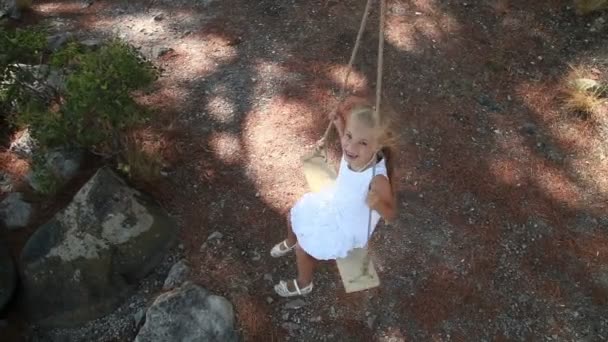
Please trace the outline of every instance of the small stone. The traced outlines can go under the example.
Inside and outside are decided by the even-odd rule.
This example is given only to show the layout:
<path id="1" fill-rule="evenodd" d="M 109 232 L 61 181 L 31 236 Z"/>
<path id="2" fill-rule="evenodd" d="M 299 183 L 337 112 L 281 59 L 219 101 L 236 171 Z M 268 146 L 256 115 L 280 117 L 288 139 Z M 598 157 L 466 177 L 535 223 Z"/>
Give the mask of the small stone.
<path id="1" fill-rule="evenodd" d="M 190 268 L 187 264 L 185 260 L 181 260 L 173 265 L 170 270 L 168 275 L 163 285 L 163 290 L 169 290 L 178 287 L 187 280 L 190 273 Z"/>
<path id="2" fill-rule="evenodd" d="M 284 321 L 288 321 L 289 319 L 289 313 L 285 312 L 287 313 L 284 313 L 282 316 L 282 318 Z"/>
<path id="3" fill-rule="evenodd" d="M 82 8 L 84 9 L 89 7 L 93 5 L 94 1 L 95 0 L 84 0 L 81 5 L 81 9 Z"/>
<path id="4" fill-rule="evenodd" d="M 322 317 L 320 316 L 315 316 L 317 317 L 313 317 L 308 320 L 313 323 L 317 323 L 322 321 Z"/>
<path id="5" fill-rule="evenodd" d="M 183 250 L 184 250 L 184 245 L 183 244 L 179 244 L 178 247 L 178 249 Z"/>
<path id="6" fill-rule="evenodd" d="M 18 155 L 19 157 L 27 159 L 31 158 L 36 147 L 36 143 L 31 135 L 29 130 L 25 130 L 19 137 L 10 144 L 9 151 Z"/>
<path id="7" fill-rule="evenodd" d="M 333 305 L 330 309 L 330 314 L 332 317 L 336 317 L 337 314 L 334 306 Z"/>
<path id="8" fill-rule="evenodd" d="M 266 274 L 265 274 L 263 278 L 264 280 L 269 282 L 271 283 L 273 282 L 273 278 L 272 274 L 268 273 Z"/>
<path id="9" fill-rule="evenodd" d="M 12 181 L 10 176 L 4 172 L 0 171 L 0 192 L 10 192 L 13 190 L 13 186 Z"/>
<path id="10" fill-rule="evenodd" d="M 136 326 L 138 327 L 142 324 L 145 317 L 146 311 L 146 310 L 147 309 L 143 308 L 139 310 L 133 315 L 133 317 L 134 321 Z"/>
<path id="11" fill-rule="evenodd" d="M 374 315 L 373 315 L 367 318 L 367 324 L 369 329 L 373 330 L 374 325 L 377 317 Z"/>
<path id="12" fill-rule="evenodd" d="M 155 58 L 159 58 L 175 50 L 171 49 L 173 48 L 165 47 L 156 47 L 154 48 L 153 49 L 153 55 Z"/>
<path id="13" fill-rule="evenodd" d="M 153 17 L 154 21 L 160 21 L 164 20 L 164 14 L 160 13 L 161 14 L 157 14 L 155 17 L 154 15 L 154 19 Z"/>
<path id="14" fill-rule="evenodd" d="M 272 297 L 268 297 L 267 296 L 266 301 L 268 304 L 271 304 L 275 301 L 274 300 Z"/>
<path id="15" fill-rule="evenodd" d="M 257 251 L 256 253 L 254 250 L 253 255 L 251 258 L 252 261 L 257 261 L 261 260 L 261 256 Z"/>
<path id="16" fill-rule="evenodd" d="M 93 49 L 97 48 L 101 45 L 101 41 L 100 39 L 90 38 L 88 39 L 87 39 L 80 41 L 80 44 L 88 48 Z"/>
<path id="17" fill-rule="evenodd" d="M 290 331 L 299 330 L 300 328 L 301 327 L 297 324 L 292 322 L 285 322 L 284 324 L 283 322 L 281 326 L 285 329 Z"/>
<path id="18" fill-rule="evenodd" d="M 536 134 L 537 128 L 537 127 L 535 124 L 531 123 L 525 123 L 522 127 L 523 131 L 527 134 L 529 135 L 533 135 Z"/>
<path id="19" fill-rule="evenodd" d="M 71 37 L 71 34 L 67 33 L 60 33 L 58 34 L 52 35 L 47 37 L 47 46 L 50 51 L 56 52 L 60 50 L 67 42 Z"/>
<path id="20" fill-rule="evenodd" d="M 214 232 L 208 236 L 207 241 L 213 240 L 216 239 L 221 239 L 223 238 L 223 234 L 218 231 L 216 231 Z"/>
<path id="21" fill-rule="evenodd" d="M 296 310 L 301 308 L 306 305 L 306 302 L 304 300 L 300 299 L 296 299 L 289 302 L 284 306 L 287 309 L 292 310 Z"/>
<path id="22" fill-rule="evenodd" d="M 22 193 L 12 193 L 5 198 L 0 204 L 0 219 L 8 229 L 13 229 L 22 228 L 28 225 L 32 214 L 32 208 L 30 204 L 22 200 Z"/>

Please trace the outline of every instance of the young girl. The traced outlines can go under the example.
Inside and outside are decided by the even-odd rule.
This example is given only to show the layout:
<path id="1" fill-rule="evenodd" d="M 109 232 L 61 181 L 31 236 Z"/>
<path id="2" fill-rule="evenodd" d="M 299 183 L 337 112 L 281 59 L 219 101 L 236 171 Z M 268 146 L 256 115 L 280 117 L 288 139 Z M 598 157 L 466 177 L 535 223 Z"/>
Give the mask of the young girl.
<path id="1" fill-rule="evenodd" d="M 321 192 L 305 194 L 291 210 L 290 225 L 288 225 L 287 238 L 273 247 L 270 253 L 274 257 L 281 257 L 295 249 L 298 274 L 297 278 L 290 281 L 280 281 L 274 288 L 277 294 L 284 297 L 309 294 L 313 288 L 313 271 L 317 260 L 329 260 L 346 257 L 351 249 L 365 246 L 368 239 L 368 218 L 370 207 L 372 211 L 371 231 L 373 230 L 381 217 L 388 221 L 394 220 L 396 209 L 393 189 L 391 185 L 393 158 L 393 134 L 389 120 L 384 113 L 380 113 L 378 120 L 374 120 L 374 108 L 360 100 L 353 100 L 346 111 L 331 118 L 339 134 L 343 153 L 337 178 L 333 186 Z M 372 180 L 374 165 L 375 163 L 375 175 Z"/>

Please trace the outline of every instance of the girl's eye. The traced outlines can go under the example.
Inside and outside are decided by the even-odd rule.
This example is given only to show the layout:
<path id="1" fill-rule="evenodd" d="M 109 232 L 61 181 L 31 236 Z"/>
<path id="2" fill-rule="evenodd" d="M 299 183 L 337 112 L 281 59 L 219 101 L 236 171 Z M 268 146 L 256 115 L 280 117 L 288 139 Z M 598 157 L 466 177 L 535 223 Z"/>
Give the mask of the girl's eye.
<path id="1" fill-rule="evenodd" d="M 348 139 L 352 139 L 352 135 L 349 133 L 346 134 L 346 135 Z"/>
<path id="2" fill-rule="evenodd" d="M 361 145 L 366 146 L 369 144 L 366 142 L 361 142 Z"/>

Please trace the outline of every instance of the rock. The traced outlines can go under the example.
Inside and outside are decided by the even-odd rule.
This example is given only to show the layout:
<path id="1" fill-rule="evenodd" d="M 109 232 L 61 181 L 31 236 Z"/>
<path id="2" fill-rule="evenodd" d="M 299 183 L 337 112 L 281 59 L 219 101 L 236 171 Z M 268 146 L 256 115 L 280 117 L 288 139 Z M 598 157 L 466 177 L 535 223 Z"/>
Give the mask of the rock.
<path id="1" fill-rule="evenodd" d="M 271 304 L 275 301 L 274 300 L 272 297 L 268 297 L 267 296 L 266 301 L 268 304 Z"/>
<path id="2" fill-rule="evenodd" d="M 268 273 L 264 275 L 263 279 L 268 282 L 272 283 L 273 282 L 273 278 L 272 274 Z"/>
<path id="3" fill-rule="evenodd" d="M 300 299 L 295 299 L 297 300 L 293 300 L 287 303 L 285 306 L 286 309 L 294 310 L 299 309 L 306 305 L 306 303 L 304 300 Z"/>
<path id="4" fill-rule="evenodd" d="M 322 317 L 320 316 L 315 316 L 317 317 L 313 317 L 308 320 L 312 323 L 318 323 L 322 321 Z"/>
<path id="5" fill-rule="evenodd" d="M 136 327 L 139 327 L 142 323 L 145 317 L 146 311 L 146 310 L 147 309 L 143 308 L 139 310 L 133 315 L 133 317 L 135 324 Z"/>
<path id="6" fill-rule="evenodd" d="M 181 287 L 163 294 L 157 298 L 147 312 L 145 324 L 140 330 L 134 341 L 139 342 L 191 341 L 211 341 L 224 342 L 237 341 L 237 335 L 234 329 L 234 314 L 232 304 L 224 298 L 210 293 L 203 288 L 188 281 Z"/>
<path id="7" fill-rule="evenodd" d="M 169 290 L 181 286 L 187 279 L 190 273 L 190 268 L 187 264 L 185 260 L 181 260 L 172 266 L 166 279 L 163 286 L 163 290 Z"/>
<path id="8" fill-rule="evenodd" d="M 23 131 L 19 137 L 10 144 L 9 151 L 16 154 L 22 158 L 29 159 L 31 158 L 35 150 L 37 144 L 31 135 L 29 129 Z"/>
<path id="9" fill-rule="evenodd" d="M 61 72 L 57 70 L 53 69 L 49 72 L 49 73 L 46 81 L 47 85 L 60 92 L 64 92 L 66 89 L 66 76 Z"/>
<path id="10" fill-rule="evenodd" d="M 13 185 L 11 177 L 6 173 L 2 171 L 0 171 L 0 192 L 11 192 L 13 189 Z"/>
<path id="11" fill-rule="evenodd" d="M 595 19 L 591 26 L 589 30 L 591 32 L 603 32 L 603 31 L 606 27 L 607 20 L 603 17 L 597 17 L 599 18 Z"/>
<path id="12" fill-rule="evenodd" d="M 536 134 L 537 128 L 537 127 L 535 124 L 531 123 L 525 123 L 522 127 L 522 129 L 525 133 L 529 135 L 533 135 Z"/>
<path id="13" fill-rule="evenodd" d="M 82 0 L 81 8 L 83 8 L 84 9 L 89 7 L 92 6 L 95 1 L 96 0 L 84 0 L 83 2 Z"/>
<path id="14" fill-rule="evenodd" d="M 95 49 L 101 46 L 102 42 L 100 39 L 93 38 L 89 38 L 89 39 L 82 40 L 81 39 L 80 44 L 90 49 Z"/>
<path id="15" fill-rule="evenodd" d="M 489 96 L 484 94 L 478 96 L 476 100 L 481 105 L 487 109 L 491 111 L 497 112 L 501 112 L 502 110 L 502 106 Z"/>
<path id="16" fill-rule="evenodd" d="M 58 177 L 64 181 L 67 181 L 73 178 L 78 172 L 84 158 L 84 151 L 77 149 L 71 149 L 64 148 L 60 149 L 56 149 L 46 154 L 46 163 L 50 170 Z"/>
<path id="17" fill-rule="evenodd" d="M 0 203 L 0 221 L 9 229 L 15 229 L 27 226 L 30 220 L 32 212 L 32 208 L 30 204 L 22 200 L 22 193 L 11 193 Z"/>
<path id="18" fill-rule="evenodd" d="M 577 78 L 571 81 L 571 86 L 580 91 L 594 91 L 598 90 L 601 86 L 599 82 L 592 79 L 586 78 Z"/>
<path id="19" fill-rule="evenodd" d="M 14 263 L 12 258 L 6 245 L 0 243 L 0 311 L 2 311 L 5 306 L 11 299 L 14 293 L 16 287 L 17 279 L 17 275 Z"/>
<path id="20" fill-rule="evenodd" d="M 207 241 L 213 240 L 215 239 L 219 239 L 223 238 L 223 234 L 218 231 L 216 231 L 214 232 L 208 236 Z"/>
<path id="21" fill-rule="evenodd" d="M 168 47 L 162 46 L 142 46 L 140 49 L 141 54 L 147 59 L 149 60 L 153 60 L 161 57 L 173 51 L 173 49 Z"/>
<path id="22" fill-rule="evenodd" d="M 295 331 L 300 329 L 300 326 L 297 324 L 293 322 L 285 322 L 281 324 L 282 328 L 291 332 Z"/>
<path id="23" fill-rule="evenodd" d="M 71 37 L 72 39 L 72 34 L 65 32 L 64 33 L 54 34 L 56 35 L 51 35 L 47 37 L 47 47 L 50 51 L 55 52 L 59 51 L 68 41 Z"/>
<path id="24" fill-rule="evenodd" d="M 153 55 L 155 58 L 159 58 L 175 50 L 171 49 L 173 48 L 163 47 L 156 47 L 154 48 L 153 49 Z"/>
<path id="25" fill-rule="evenodd" d="M 367 322 L 366 322 L 369 329 L 373 331 L 374 330 L 374 326 L 377 318 L 378 317 L 374 315 L 367 317 Z"/>
<path id="26" fill-rule="evenodd" d="M 21 257 L 25 310 L 31 320 L 42 326 L 53 327 L 69 327 L 100 317 L 114 310 L 133 289 L 136 282 L 150 272 L 163 258 L 176 239 L 176 224 L 159 205 L 139 192 L 128 187 L 124 181 L 107 168 L 102 168 L 83 186 L 68 206 L 36 231 L 30 238 L 23 249 Z"/>
<path id="27" fill-rule="evenodd" d="M 164 20 L 164 14 L 160 13 L 158 14 L 156 16 L 155 15 L 153 19 L 155 20 L 153 21 L 160 21 Z"/>

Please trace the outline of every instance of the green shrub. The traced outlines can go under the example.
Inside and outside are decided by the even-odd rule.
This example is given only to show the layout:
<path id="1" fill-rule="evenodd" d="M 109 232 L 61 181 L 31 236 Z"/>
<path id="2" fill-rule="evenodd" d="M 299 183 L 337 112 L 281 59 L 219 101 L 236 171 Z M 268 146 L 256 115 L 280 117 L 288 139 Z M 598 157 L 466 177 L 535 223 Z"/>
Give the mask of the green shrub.
<path id="1" fill-rule="evenodd" d="M 155 78 L 152 66 L 140 60 L 134 50 L 122 42 L 112 41 L 96 50 L 89 51 L 73 42 L 51 57 L 51 62 L 54 67 L 67 69 L 70 73 L 67 77 L 65 93 L 59 107 L 50 110 L 31 105 L 19 115 L 19 122 L 29 126 L 34 136 L 43 145 L 49 147 L 72 144 L 87 148 L 108 151 L 116 150 L 119 145 L 119 132 L 125 128 L 141 121 L 146 117 L 145 111 L 136 104 L 131 95 L 133 91 L 149 85 Z"/>
<path id="2" fill-rule="evenodd" d="M 37 28 L 9 30 L 0 27 L 0 117 L 5 118 L 11 112 L 13 108 L 25 105 L 32 100 L 31 94 L 33 90 L 31 86 L 35 78 L 32 68 L 27 65 L 41 64 L 44 54 L 44 49 L 47 42 L 45 33 L 41 30 Z"/>
<path id="3" fill-rule="evenodd" d="M 40 156 L 45 154 L 41 154 L 39 155 L 35 155 L 31 167 L 32 172 L 31 176 L 32 178 L 31 183 L 35 184 L 36 191 L 43 195 L 52 195 L 56 193 L 60 189 L 63 184 L 62 179 L 52 171 L 45 158 Z"/>

